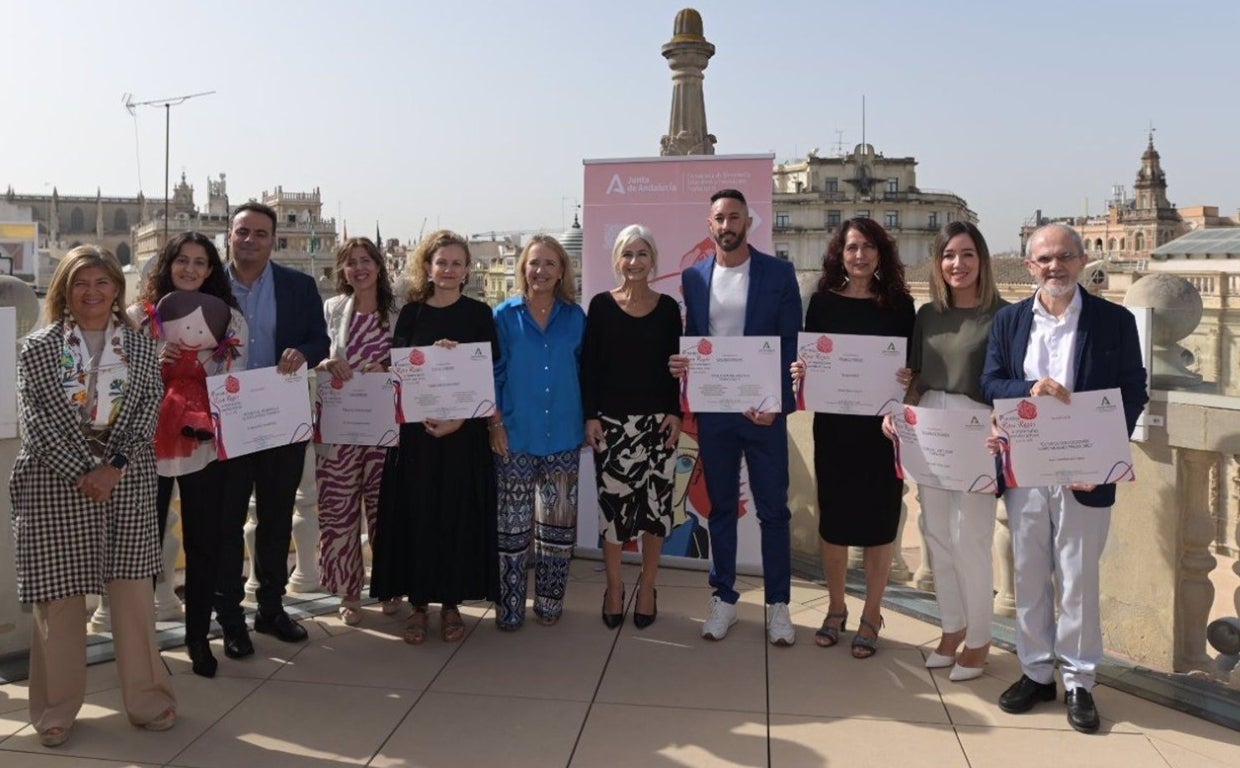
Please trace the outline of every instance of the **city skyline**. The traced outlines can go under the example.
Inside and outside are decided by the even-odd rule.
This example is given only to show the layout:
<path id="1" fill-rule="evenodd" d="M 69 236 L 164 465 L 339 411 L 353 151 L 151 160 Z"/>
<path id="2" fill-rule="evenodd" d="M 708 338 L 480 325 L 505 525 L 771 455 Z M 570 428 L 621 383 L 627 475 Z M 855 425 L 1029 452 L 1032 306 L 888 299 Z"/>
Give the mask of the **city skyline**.
<path id="1" fill-rule="evenodd" d="M 636 2 L 622 8 L 549 1 L 533 9 L 501 3 L 371 3 L 345 11 L 328 1 L 251 6 L 224 0 L 206 17 L 197 4 L 141 2 L 121 6 L 65 2 L 40 7 L 9 3 L 6 84 L 10 117 L 0 129 L 0 182 L 20 193 L 136 195 L 163 197 L 164 109 L 138 106 L 135 121 L 122 103 L 215 90 L 171 109 L 171 177 L 174 186 L 184 171 L 202 208 L 208 179 L 226 173 L 233 203 L 275 188 L 324 191 L 324 216 L 348 221 L 352 234 L 371 234 L 377 219 L 385 236 L 408 240 L 440 226 L 468 233 L 568 226 L 581 196 L 583 158 L 656 156 L 670 107 L 671 73 L 659 52 L 682 6 L 700 10 L 706 36 L 718 49 L 705 74 L 707 120 L 719 154 L 773 153 L 777 162 L 862 142 L 861 97 L 866 96 L 865 140 L 888 157 L 916 156 L 919 187 L 950 190 L 967 200 L 995 251 L 1016 248 L 1021 224 L 1039 209 L 1047 216 L 1102 214 L 1113 183 L 1131 187 L 1151 123 L 1169 183 L 1169 198 L 1179 206 L 1216 205 L 1227 215 L 1240 207 L 1240 158 L 1231 135 L 1240 107 L 1222 97 L 1234 89 L 1234 66 L 1226 54 L 1240 8 L 1225 2 L 1185 2 L 1174 10 L 1152 2 L 1043 3 L 1037 15 L 984 3 L 880 3 L 853 17 L 810 2 L 779 3 L 758 14 L 743 2 Z"/>

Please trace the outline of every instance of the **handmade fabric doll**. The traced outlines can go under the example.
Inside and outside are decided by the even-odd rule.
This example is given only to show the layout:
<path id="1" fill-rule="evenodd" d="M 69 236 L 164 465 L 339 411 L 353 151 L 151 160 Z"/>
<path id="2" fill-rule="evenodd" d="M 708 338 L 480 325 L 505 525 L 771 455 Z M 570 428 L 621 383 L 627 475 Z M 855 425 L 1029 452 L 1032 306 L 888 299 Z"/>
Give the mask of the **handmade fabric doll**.
<path id="1" fill-rule="evenodd" d="M 160 336 L 167 342 L 179 344 L 182 353 L 174 360 L 166 363 L 160 368 L 166 391 L 160 409 L 155 445 L 157 458 L 189 457 L 200 442 L 212 440 L 214 436 L 207 390 L 204 363 L 219 354 L 232 355 L 225 338 L 232 313 L 226 303 L 215 296 L 197 291 L 172 291 L 164 296 L 155 307 Z"/>

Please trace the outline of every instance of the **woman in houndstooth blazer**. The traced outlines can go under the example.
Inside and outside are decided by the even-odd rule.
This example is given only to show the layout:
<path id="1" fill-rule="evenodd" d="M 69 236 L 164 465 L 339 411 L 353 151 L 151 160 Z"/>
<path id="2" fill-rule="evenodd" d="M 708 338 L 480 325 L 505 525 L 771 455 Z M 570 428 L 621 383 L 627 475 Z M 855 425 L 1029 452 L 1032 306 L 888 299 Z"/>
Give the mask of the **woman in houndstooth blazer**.
<path id="1" fill-rule="evenodd" d="M 123 311 L 124 279 L 114 256 L 93 246 L 79 246 L 65 255 L 53 277 L 45 303 L 48 326 L 27 336 L 18 364 L 19 417 L 23 440 L 10 480 L 19 600 L 34 605 L 34 629 L 30 654 L 29 703 L 32 722 L 46 747 L 64 743 L 85 695 L 85 594 L 109 595 L 114 643 L 126 710 L 131 723 L 152 730 L 164 730 L 176 722 L 175 699 L 155 641 L 152 580 L 161 567 L 155 508 L 156 474 L 152 444 L 162 390 L 154 341 L 132 329 Z"/>

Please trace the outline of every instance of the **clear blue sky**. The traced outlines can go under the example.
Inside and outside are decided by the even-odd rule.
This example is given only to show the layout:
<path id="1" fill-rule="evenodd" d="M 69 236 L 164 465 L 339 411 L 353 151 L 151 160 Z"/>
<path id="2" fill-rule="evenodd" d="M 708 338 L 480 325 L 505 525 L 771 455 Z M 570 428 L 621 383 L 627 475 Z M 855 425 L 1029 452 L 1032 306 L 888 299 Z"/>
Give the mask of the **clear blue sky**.
<path id="1" fill-rule="evenodd" d="M 150 197 L 163 194 L 164 126 L 162 109 L 141 108 L 137 126 L 121 104 L 126 91 L 139 100 L 210 90 L 219 92 L 172 109 L 171 163 L 174 181 L 184 169 L 204 206 L 207 178 L 224 171 L 234 203 L 281 183 L 287 191 L 321 187 L 327 216 L 343 215 L 352 233 L 372 233 L 377 218 L 385 237 L 413 238 L 424 222 L 468 232 L 562 226 L 581 194 L 582 158 L 655 155 L 667 124 L 672 84 L 659 47 L 670 38 L 679 2 L 327 2 L 23 2 L 3 0 L 5 36 L 0 83 L 6 118 L 0 122 L 0 184 L 25 192 L 137 194 L 139 182 Z M 720 153 L 774 152 L 781 159 L 832 148 L 838 128 L 849 146 L 861 140 L 860 96 L 867 96 L 867 140 L 887 156 L 916 156 L 919 186 L 954 190 L 969 202 L 994 249 L 1016 246 L 1018 226 L 1038 208 L 1049 214 L 1099 213 L 1112 183 L 1132 184 L 1151 120 L 1176 205 L 1214 204 L 1230 215 L 1240 206 L 1240 102 L 1235 48 L 1240 2 L 1046 1 L 1042 2 L 745 2 L 701 0 L 706 37 L 718 47 L 705 79 L 708 123 Z"/>

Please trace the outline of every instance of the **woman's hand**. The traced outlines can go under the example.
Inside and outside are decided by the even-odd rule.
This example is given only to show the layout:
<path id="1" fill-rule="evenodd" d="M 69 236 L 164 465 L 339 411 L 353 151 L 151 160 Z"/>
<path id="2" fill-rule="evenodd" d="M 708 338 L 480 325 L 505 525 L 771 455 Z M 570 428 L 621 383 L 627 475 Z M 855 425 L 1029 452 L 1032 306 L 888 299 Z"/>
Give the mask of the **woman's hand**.
<path id="1" fill-rule="evenodd" d="M 387 364 L 380 362 L 370 362 L 362 366 L 361 371 L 363 373 L 386 372 L 388 368 Z"/>
<path id="2" fill-rule="evenodd" d="M 604 437 L 604 432 L 600 419 L 585 419 L 585 436 L 587 444 L 597 453 L 601 453 L 606 450 L 606 443 Z"/>
<path id="3" fill-rule="evenodd" d="M 897 434 L 894 425 L 894 418 L 892 414 L 889 413 L 884 415 L 881 426 L 882 431 L 884 435 L 894 442 L 897 440 Z"/>
<path id="4" fill-rule="evenodd" d="M 1070 391 L 1060 383 L 1050 377 L 1046 377 L 1034 383 L 1029 394 L 1033 396 L 1052 396 L 1066 404 L 1070 404 Z"/>
<path id="5" fill-rule="evenodd" d="M 675 448 L 678 443 L 681 430 L 682 421 L 680 417 L 669 414 L 663 418 L 660 427 L 660 431 L 664 436 L 664 446 L 668 448 Z"/>
<path id="6" fill-rule="evenodd" d="M 489 422 L 490 438 L 490 444 L 492 452 L 503 458 L 508 458 L 508 442 L 506 430 L 503 422 L 498 420 Z"/>
<path id="7" fill-rule="evenodd" d="M 349 381 L 353 376 L 353 371 L 345 360 L 330 357 L 324 359 L 316 368 L 317 371 L 329 374 L 334 380 Z"/>
<path id="8" fill-rule="evenodd" d="M 451 434 L 459 430 L 465 421 L 461 419 L 446 420 L 434 419 L 427 419 L 423 422 L 427 433 L 436 438 L 441 438 Z"/>
<path id="9" fill-rule="evenodd" d="M 911 368 L 901 367 L 896 371 L 896 377 L 899 384 L 906 389 L 909 387 L 913 380 L 915 372 Z"/>
<path id="10" fill-rule="evenodd" d="M 277 362 L 277 372 L 283 375 L 290 375 L 296 373 L 301 366 L 307 363 L 306 357 L 296 348 L 291 347 L 284 350 Z"/>
<path id="11" fill-rule="evenodd" d="M 159 360 L 161 364 L 169 364 L 175 362 L 180 356 L 183 350 L 180 344 L 174 341 L 169 341 L 164 344 L 159 356 Z"/>
<path id="12" fill-rule="evenodd" d="M 101 503 L 106 503 L 110 498 L 112 492 L 122 475 L 122 471 L 106 463 L 91 470 L 79 478 L 75 484 L 77 489 L 92 500 Z"/>
<path id="13" fill-rule="evenodd" d="M 790 373 L 793 383 L 797 382 L 803 379 L 805 375 L 805 364 L 802 359 L 798 358 L 791 363 L 790 368 Z"/>
<path id="14" fill-rule="evenodd" d="M 441 339 L 435 342 L 434 346 L 442 347 L 448 349 L 452 349 L 459 345 L 455 340 L 448 339 L 444 338 L 446 339 Z"/>
<path id="15" fill-rule="evenodd" d="M 761 412 L 756 409 L 751 407 L 744 412 L 744 415 L 752 421 L 755 425 L 762 426 L 769 426 L 773 424 L 777 414 L 772 412 Z"/>
<path id="16" fill-rule="evenodd" d="M 689 358 L 684 355 L 676 354 L 670 356 L 668 365 L 670 374 L 676 378 L 683 378 L 689 366 Z"/>

